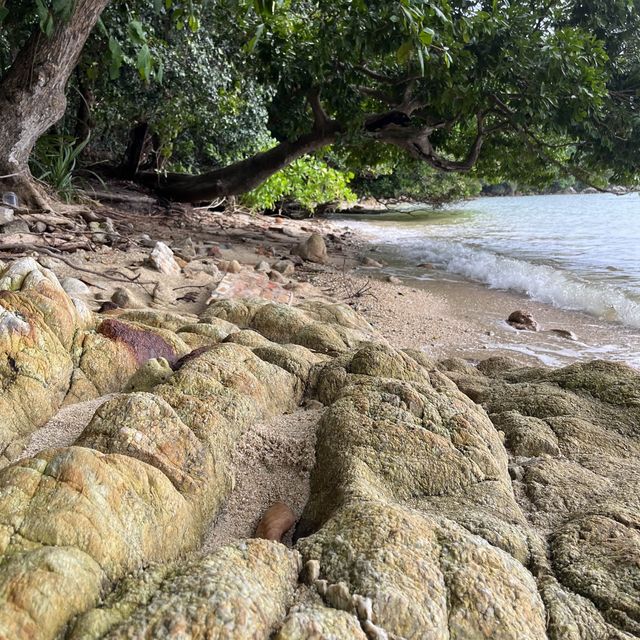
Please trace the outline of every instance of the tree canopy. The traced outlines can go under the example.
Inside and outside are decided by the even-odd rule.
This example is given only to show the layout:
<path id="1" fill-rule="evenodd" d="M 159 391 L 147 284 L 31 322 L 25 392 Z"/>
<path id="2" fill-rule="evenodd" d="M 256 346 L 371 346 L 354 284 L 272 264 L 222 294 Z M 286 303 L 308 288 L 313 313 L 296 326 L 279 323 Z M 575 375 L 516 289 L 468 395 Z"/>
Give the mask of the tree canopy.
<path id="1" fill-rule="evenodd" d="M 439 172 L 468 173 L 491 180 L 511 179 L 541 184 L 570 173 L 587 183 L 635 182 L 638 175 L 640 60 L 640 8 L 637 0 L 548 0 L 540 2 L 453 0 L 165 0 L 110 3 L 106 0 L 38 0 L 8 7 L 0 0 L 0 92 L 17 67 L 30 65 L 24 55 L 53 42 L 75 20 L 79 4 L 93 7 L 100 18 L 86 28 L 69 83 L 65 77 L 67 105 L 55 132 L 78 140 L 92 134 L 85 153 L 92 160 L 120 161 L 136 125 L 143 123 L 146 148 L 138 178 L 179 200 L 197 200 L 248 192 L 307 153 L 316 155 L 316 168 L 370 176 L 391 174 L 397 168 L 409 177 L 420 162 Z M 9 114 L 15 98 L 0 107 L 0 115 Z"/>

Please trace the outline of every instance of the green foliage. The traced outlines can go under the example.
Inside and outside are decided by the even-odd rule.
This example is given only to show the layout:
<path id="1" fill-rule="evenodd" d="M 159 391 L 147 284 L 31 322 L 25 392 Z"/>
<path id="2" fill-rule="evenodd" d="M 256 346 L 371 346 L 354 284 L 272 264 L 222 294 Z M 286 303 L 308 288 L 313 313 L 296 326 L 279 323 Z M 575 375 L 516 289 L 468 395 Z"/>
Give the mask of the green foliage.
<path id="1" fill-rule="evenodd" d="M 77 186 L 74 174 L 79 157 L 89 141 L 89 138 L 77 144 L 75 139 L 61 135 L 55 134 L 42 136 L 37 144 L 30 163 L 32 172 L 35 177 L 50 186 L 64 202 L 70 202 L 77 199 Z"/>
<path id="2" fill-rule="evenodd" d="M 319 205 L 327 203 L 344 201 L 353 203 L 357 198 L 349 186 L 353 174 L 337 170 L 328 166 L 325 162 L 310 156 L 304 156 L 269 178 L 258 188 L 244 195 L 242 199 L 243 204 L 255 210 L 272 209 L 292 202 L 311 212 Z"/>
<path id="3" fill-rule="evenodd" d="M 432 168 L 423 162 L 400 156 L 393 166 L 379 167 L 377 171 L 362 172 L 353 183 L 353 187 L 359 196 L 373 197 L 377 199 L 406 200 L 425 203 L 438 208 L 450 203 L 474 197 L 480 194 L 481 184 L 477 178 L 455 173 L 445 173 Z"/>

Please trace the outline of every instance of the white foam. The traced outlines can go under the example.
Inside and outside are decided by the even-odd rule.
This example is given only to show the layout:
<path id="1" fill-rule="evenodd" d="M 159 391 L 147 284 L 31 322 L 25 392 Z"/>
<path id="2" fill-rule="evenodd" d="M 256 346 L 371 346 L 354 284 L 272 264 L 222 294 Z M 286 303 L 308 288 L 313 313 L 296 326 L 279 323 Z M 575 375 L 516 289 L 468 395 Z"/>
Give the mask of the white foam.
<path id="1" fill-rule="evenodd" d="M 525 294 L 531 298 L 564 309 L 584 311 L 608 321 L 618 321 L 633 327 L 640 328 L 640 302 L 622 288 L 609 283 L 590 282 L 570 272 L 548 265 L 536 264 L 520 259 L 505 256 L 483 249 L 470 246 L 463 241 L 435 239 L 398 228 L 389 229 L 363 223 L 359 224 L 366 233 L 397 249 L 413 264 L 428 262 L 438 268 L 485 284 L 492 288 L 506 289 Z M 395 238 L 390 240 L 391 232 Z"/>

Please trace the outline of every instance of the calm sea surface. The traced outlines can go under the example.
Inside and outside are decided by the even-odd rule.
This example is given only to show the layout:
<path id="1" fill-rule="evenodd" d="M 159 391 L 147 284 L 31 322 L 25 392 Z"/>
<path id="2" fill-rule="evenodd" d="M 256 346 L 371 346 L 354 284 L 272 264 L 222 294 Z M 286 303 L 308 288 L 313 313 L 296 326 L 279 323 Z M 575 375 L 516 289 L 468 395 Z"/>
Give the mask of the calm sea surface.
<path id="1" fill-rule="evenodd" d="M 595 194 L 591 195 L 556 195 L 481 199 L 440 211 L 413 210 L 372 216 L 340 216 L 349 220 L 349 226 L 359 229 L 378 242 L 387 254 L 393 257 L 404 274 L 424 278 L 442 277 L 443 272 L 482 283 L 492 288 L 510 290 L 559 308 L 583 311 L 603 320 L 640 329 L 640 196 L 636 194 L 622 196 Z M 416 267 L 422 263 L 429 263 L 434 268 L 428 273 Z"/>

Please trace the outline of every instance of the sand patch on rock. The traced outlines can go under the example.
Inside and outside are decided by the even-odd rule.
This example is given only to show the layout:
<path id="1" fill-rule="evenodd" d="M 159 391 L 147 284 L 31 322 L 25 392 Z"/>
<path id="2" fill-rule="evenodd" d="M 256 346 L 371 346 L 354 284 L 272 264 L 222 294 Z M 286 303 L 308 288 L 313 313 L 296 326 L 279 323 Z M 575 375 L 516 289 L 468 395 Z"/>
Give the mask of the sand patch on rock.
<path id="1" fill-rule="evenodd" d="M 235 487 L 225 507 L 211 526 L 205 537 L 202 548 L 202 554 L 210 553 L 219 547 L 239 539 L 253 537 L 257 526 L 264 513 L 275 502 L 284 502 L 299 519 L 309 496 L 309 477 L 315 462 L 316 427 L 322 414 L 322 409 L 307 410 L 301 409 L 287 415 L 282 415 L 265 422 L 255 424 L 243 437 L 236 449 L 233 459 L 233 469 L 235 477 Z M 283 539 L 284 544 L 291 544 L 292 530 Z"/>
<path id="2" fill-rule="evenodd" d="M 102 397 L 64 407 L 43 426 L 32 433 L 29 443 L 21 454 L 20 459 L 31 457 L 45 449 L 71 446 L 93 417 L 97 409 L 105 403 L 119 394 L 111 394 Z"/>

